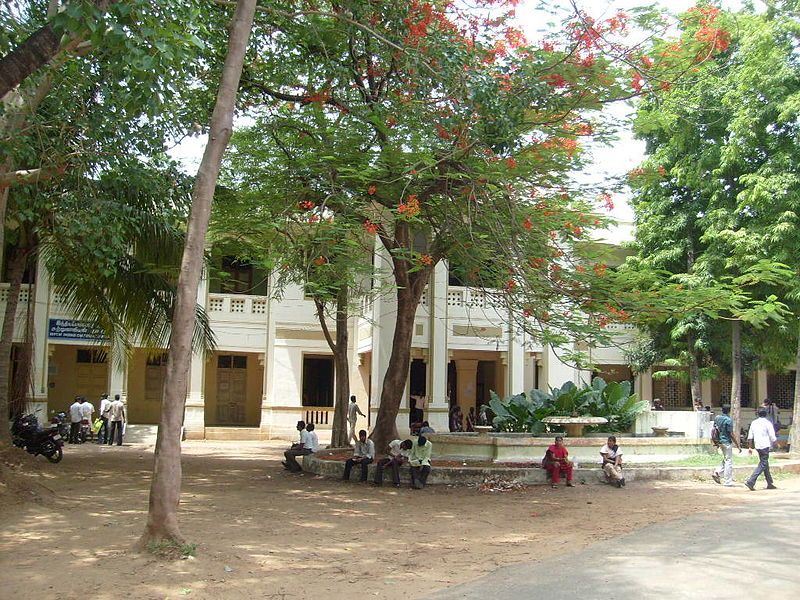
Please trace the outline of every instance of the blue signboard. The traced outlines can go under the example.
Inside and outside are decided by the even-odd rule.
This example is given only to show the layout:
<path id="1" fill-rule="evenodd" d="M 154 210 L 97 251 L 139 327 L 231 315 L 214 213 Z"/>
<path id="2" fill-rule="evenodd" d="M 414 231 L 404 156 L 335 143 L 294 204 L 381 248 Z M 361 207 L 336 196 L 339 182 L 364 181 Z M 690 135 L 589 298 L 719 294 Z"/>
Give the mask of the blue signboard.
<path id="1" fill-rule="evenodd" d="M 98 342 L 107 341 L 106 337 L 100 329 L 87 322 L 68 319 L 49 319 L 48 337 L 51 339 L 57 339 L 87 341 Z"/>

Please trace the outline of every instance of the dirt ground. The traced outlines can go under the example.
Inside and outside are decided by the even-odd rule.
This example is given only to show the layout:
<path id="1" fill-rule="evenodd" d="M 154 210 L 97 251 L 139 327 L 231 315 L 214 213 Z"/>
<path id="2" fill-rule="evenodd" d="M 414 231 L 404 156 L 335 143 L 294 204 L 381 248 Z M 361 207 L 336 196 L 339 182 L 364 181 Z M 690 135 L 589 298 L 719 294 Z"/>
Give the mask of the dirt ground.
<path id="1" fill-rule="evenodd" d="M 355 595 L 392 600 L 420 597 L 435 590 L 478 577 L 499 566 L 569 552 L 643 526 L 703 510 L 719 510 L 754 501 L 768 492 L 751 493 L 743 487 L 728 490 L 708 483 L 632 483 L 622 490 L 601 485 L 579 485 L 573 489 L 541 487 L 506 493 L 489 493 L 470 488 L 431 487 L 421 491 L 342 482 L 285 473 L 280 465 L 282 444 L 267 442 L 190 442 L 185 445 L 181 527 L 187 539 L 198 544 L 195 558 L 169 562 L 130 550 L 142 531 L 146 516 L 152 449 L 143 446 L 99 447 L 92 444 L 66 448 L 64 460 L 56 465 L 26 457 L 13 470 L 13 486 L 0 481 L 0 599 L 48 598 L 55 600 L 102 599 L 313 599 L 349 600 Z M 800 489 L 800 478 L 778 480 L 779 494 L 785 489 Z"/>

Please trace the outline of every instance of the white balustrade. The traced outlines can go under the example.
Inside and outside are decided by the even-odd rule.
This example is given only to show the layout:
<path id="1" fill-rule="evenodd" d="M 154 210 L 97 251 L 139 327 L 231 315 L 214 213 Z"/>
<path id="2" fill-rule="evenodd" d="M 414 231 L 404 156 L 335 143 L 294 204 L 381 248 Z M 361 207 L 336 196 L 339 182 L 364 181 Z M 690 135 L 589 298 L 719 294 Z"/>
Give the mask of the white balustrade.
<path id="1" fill-rule="evenodd" d="M 208 299 L 208 311 L 212 320 L 256 321 L 262 322 L 267 310 L 267 298 L 263 296 L 254 296 L 234 294 L 224 294 L 210 293 Z"/>

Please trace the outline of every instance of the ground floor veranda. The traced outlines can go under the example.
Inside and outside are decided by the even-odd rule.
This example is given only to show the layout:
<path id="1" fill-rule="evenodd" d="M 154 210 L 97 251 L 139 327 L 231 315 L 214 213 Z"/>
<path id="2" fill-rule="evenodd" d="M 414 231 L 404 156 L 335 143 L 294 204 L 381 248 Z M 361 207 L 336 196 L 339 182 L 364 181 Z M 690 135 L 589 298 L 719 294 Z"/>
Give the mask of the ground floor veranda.
<path id="1" fill-rule="evenodd" d="M 313 421 L 322 432 L 332 426 L 335 383 L 332 355 L 323 351 L 295 346 L 275 348 L 271 353 L 215 351 L 204 359 L 193 358 L 188 391 L 185 423 L 188 436 L 202 438 L 211 430 L 236 429 L 234 437 L 251 438 L 292 437 L 296 420 Z M 76 395 L 85 396 L 97 406 L 101 393 L 119 394 L 126 403 L 130 424 L 157 424 L 167 355 L 136 349 L 128 360 L 115 360 L 106 347 L 51 343 L 48 350 L 46 380 L 33 400 L 49 410 L 66 410 Z M 506 396 L 512 378 L 505 351 L 449 350 L 446 363 L 436 369 L 442 375 L 445 392 L 438 397 L 430 392 L 434 374 L 425 349 L 413 348 L 408 383 L 398 417 L 398 430 L 407 429 L 414 396 L 426 399 L 424 416 L 438 431 L 447 430 L 449 409 L 457 403 L 464 413 L 489 401 L 490 391 Z M 577 372 L 573 380 L 585 380 L 596 374 L 609 381 L 632 381 L 636 393 L 645 400 L 658 399 L 667 410 L 692 410 L 691 394 L 687 383 L 677 378 L 654 378 L 648 374 L 635 376 L 625 364 L 605 364 L 593 373 Z M 757 372 L 743 381 L 743 420 L 749 420 L 753 408 L 765 397 L 773 399 L 782 411 L 782 423 L 789 424 L 793 399 L 795 371 L 781 373 Z M 377 371 L 370 352 L 353 355 L 350 384 L 366 417 L 359 420 L 358 427 L 370 428 L 377 414 L 380 391 L 373 380 Z M 517 379 L 527 389 L 561 385 L 563 381 L 552 375 L 546 361 L 532 352 L 519 368 L 523 371 Z M 723 375 L 703 382 L 704 403 L 714 408 L 728 401 L 731 377 Z"/>

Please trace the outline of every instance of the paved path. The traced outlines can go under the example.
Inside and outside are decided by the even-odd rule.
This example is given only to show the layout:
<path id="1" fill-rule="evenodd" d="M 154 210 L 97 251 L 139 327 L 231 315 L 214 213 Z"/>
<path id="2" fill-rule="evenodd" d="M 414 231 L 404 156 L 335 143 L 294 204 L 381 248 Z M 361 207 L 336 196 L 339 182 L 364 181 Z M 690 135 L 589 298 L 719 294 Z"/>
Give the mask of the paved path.
<path id="1" fill-rule="evenodd" d="M 756 489 L 752 502 L 722 513 L 702 513 L 667 523 L 651 526 L 559 558 L 501 568 L 478 580 L 450 588 L 431 596 L 429 600 L 509 600 L 513 599 L 536 600 L 638 600 L 654 598 L 684 600 L 730 600 L 734 598 L 800 598 L 800 491 Z"/>

